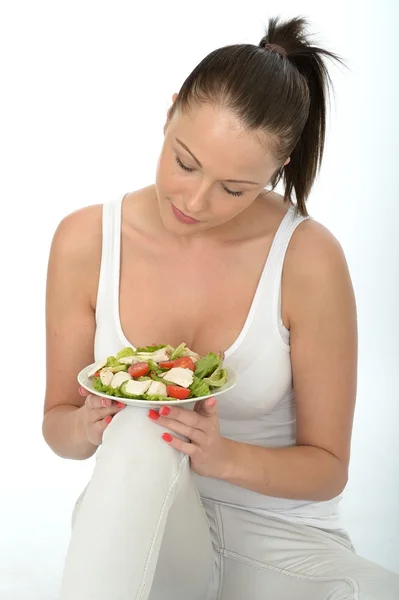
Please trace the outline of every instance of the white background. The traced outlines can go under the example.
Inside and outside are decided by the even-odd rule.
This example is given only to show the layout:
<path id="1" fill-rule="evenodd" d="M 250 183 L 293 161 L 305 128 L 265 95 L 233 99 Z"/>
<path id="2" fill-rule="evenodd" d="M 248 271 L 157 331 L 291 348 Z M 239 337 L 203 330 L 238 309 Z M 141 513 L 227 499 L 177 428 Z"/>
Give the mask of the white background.
<path id="1" fill-rule="evenodd" d="M 269 16 L 293 17 L 299 14 L 308 17 L 317 41 L 346 58 L 350 71 L 329 63 L 335 90 L 330 116 L 324 164 L 309 203 L 310 213 L 330 229 L 343 245 L 353 278 L 358 304 L 360 345 L 358 400 L 354 428 L 350 480 L 342 506 L 345 522 L 359 553 L 399 572 L 399 399 L 397 390 L 399 317 L 398 253 L 398 71 L 399 57 L 397 36 L 398 4 L 395 0 L 371 1 L 336 0 L 334 6 L 314 0 L 291 1 L 199 2 L 173 1 L 139 6 L 131 1 L 16 1 L 1 4 L 0 14 L 1 88 L 0 92 L 1 280 L 2 400 L 0 445 L 1 469 L 0 599 L 12 600 L 55 600 L 69 537 L 70 518 L 73 504 L 90 475 L 94 459 L 81 462 L 58 458 L 45 444 L 41 435 L 45 374 L 44 294 L 48 254 L 53 232 L 63 216 L 87 204 L 101 203 L 153 182 L 167 108 L 186 76 L 210 50 L 232 43 L 259 43 Z"/>

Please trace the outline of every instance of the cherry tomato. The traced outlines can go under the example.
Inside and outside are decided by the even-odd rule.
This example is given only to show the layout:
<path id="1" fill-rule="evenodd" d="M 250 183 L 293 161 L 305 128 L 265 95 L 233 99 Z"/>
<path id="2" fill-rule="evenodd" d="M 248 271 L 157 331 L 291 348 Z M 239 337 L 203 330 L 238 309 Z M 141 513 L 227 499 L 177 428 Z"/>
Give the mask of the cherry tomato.
<path id="1" fill-rule="evenodd" d="M 100 375 L 100 371 L 97 371 L 94 375 L 94 377 L 99 377 Z"/>
<path id="2" fill-rule="evenodd" d="M 139 362 L 137 363 L 133 364 L 128 368 L 128 372 L 133 378 L 137 377 L 136 378 L 144 376 L 149 372 L 149 367 L 148 363 L 144 362 Z"/>
<path id="3" fill-rule="evenodd" d="M 163 368 L 170 369 L 174 367 L 175 365 L 175 361 L 161 361 L 159 364 L 160 367 Z"/>
<path id="4" fill-rule="evenodd" d="M 188 398 L 190 394 L 190 390 L 179 386 L 169 385 L 167 385 L 166 388 L 168 397 L 170 397 L 182 400 Z"/>
<path id="5" fill-rule="evenodd" d="M 187 368 L 193 371 L 195 370 L 195 365 L 193 361 L 190 357 L 186 356 L 182 356 L 184 357 L 179 358 L 174 361 L 174 367 Z"/>

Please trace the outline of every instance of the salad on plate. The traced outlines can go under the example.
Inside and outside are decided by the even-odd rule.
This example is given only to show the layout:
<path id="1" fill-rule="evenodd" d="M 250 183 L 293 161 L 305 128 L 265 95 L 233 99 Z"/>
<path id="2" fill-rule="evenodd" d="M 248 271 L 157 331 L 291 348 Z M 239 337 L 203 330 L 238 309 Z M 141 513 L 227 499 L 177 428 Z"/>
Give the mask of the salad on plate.
<path id="1" fill-rule="evenodd" d="M 217 391 L 228 383 L 229 375 L 228 371 L 223 365 L 223 354 L 211 352 L 202 357 L 189 349 L 183 341 L 176 349 L 170 345 L 157 345 L 134 349 L 130 347 L 126 347 L 116 354 L 96 363 L 88 368 L 86 375 L 93 389 L 99 393 L 126 399 L 153 401 L 195 400 L 201 397 L 208 396 Z"/>

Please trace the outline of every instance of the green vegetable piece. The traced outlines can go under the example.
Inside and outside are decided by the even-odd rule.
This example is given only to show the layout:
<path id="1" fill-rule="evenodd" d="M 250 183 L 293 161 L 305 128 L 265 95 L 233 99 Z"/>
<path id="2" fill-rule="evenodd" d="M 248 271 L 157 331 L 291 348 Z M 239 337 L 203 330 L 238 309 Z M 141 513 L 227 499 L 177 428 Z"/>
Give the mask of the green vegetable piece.
<path id="1" fill-rule="evenodd" d="M 202 380 L 209 386 L 212 387 L 219 387 L 223 386 L 227 382 L 228 378 L 227 370 L 226 369 L 222 367 L 218 367 L 210 377 L 207 377 Z"/>
<path id="2" fill-rule="evenodd" d="M 184 353 L 186 349 L 186 345 L 184 342 L 178 346 L 172 353 L 170 357 L 171 360 L 175 360 L 181 357 Z"/>
<path id="3" fill-rule="evenodd" d="M 169 359 L 175 350 L 174 346 L 168 345 L 165 347 L 165 351 L 166 353 L 169 357 Z"/>
<path id="4" fill-rule="evenodd" d="M 120 371 L 127 371 L 128 369 L 128 365 L 122 364 L 118 364 L 114 366 L 110 366 L 109 368 L 112 373 L 116 373 Z"/>
<path id="5" fill-rule="evenodd" d="M 103 384 L 102 383 L 99 377 L 95 377 L 93 380 L 93 386 L 96 390 L 109 395 L 114 396 L 116 395 L 116 389 L 110 387 Z"/>
<path id="6" fill-rule="evenodd" d="M 146 393 L 145 395 L 144 393 L 144 398 L 145 400 L 154 401 L 163 401 L 172 400 L 169 397 L 160 395 L 150 395 Z"/>
<path id="7" fill-rule="evenodd" d="M 205 356 L 197 361 L 195 364 L 195 369 L 194 373 L 198 378 L 202 379 L 205 377 L 209 376 L 221 365 L 222 359 L 221 357 L 212 352 L 210 352 Z"/>
<path id="8" fill-rule="evenodd" d="M 109 356 L 107 359 L 106 367 L 119 366 L 120 363 L 118 361 L 114 356 Z"/>
<path id="9" fill-rule="evenodd" d="M 160 368 L 159 365 L 150 359 L 147 360 L 150 370 L 151 373 L 154 373 L 158 374 L 163 372 L 163 369 Z"/>
<path id="10" fill-rule="evenodd" d="M 193 383 L 189 386 L 189 388 L 193 396 L 197 397 L 209 395 L 210 394 L 210 390 L 208 385 L 201 379 L 195 376 L 194 377 Z"/>
<path id="11" fill-rule="evenodd" d="M 119 396 L 131 399 L 143 399 L 143 396 L 130 394 L 131 393 L 126 392 L 125 388 L 128 381 L 126 381 L 121 384 L 119 392 Z"/>
<path id="12" fill-rule="evenodd" d="M 151 353 L 161 349 L 165 348 L 166 346 L 162 344 L 158 345 L 155 345 L 138 348 L 136 350 L 137 353 Z"/>
<path id="13" fill-rule="evenodd" d="M 160 377 L 155 373 L 152 372 L 151 375 L 151 379 L 153 379 L 155 381 L 163 383 L 166 385 L 177 385 L 174 383 L 170 382 L 166 380 L 162 377 Z"/>
<path id="14" fill-rule="evenodd" d="M 119 361 L 119 359 L 124 357 L 131 356 L 135 355 L 135 354 L 134 350 L 130 347 L 126 347 L 119 351 L 116 356 L 116 360 Z"/>

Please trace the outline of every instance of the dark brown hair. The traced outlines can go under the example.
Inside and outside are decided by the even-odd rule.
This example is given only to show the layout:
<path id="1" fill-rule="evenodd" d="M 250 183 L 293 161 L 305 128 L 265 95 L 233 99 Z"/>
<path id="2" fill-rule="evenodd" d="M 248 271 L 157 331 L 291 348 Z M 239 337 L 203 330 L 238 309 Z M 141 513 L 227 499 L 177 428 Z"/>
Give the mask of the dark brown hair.
<path id="1" fill-rule="evenodd" d="M 305 31 L 309 23 L 304 17 L 298 17 L 285 21 L 280 21 L 279 16 L 269 19 L 265 34 L 258 46 L 247 44 L 230 45 L 212 51 L 198 64 L 184 82 L 179 92 L 178 97 L 169 114 L 170 120 L 177 109 L 187 114 L 194 105 L 208 104 L 228 108 L 249 132 L 264 132 L 272 143 L 272 152 L 281 166 L 290 155 L 291 159 L 286 166 L 277 170 L 270 181 L 273 189 L 283 177 L 285 188 L 284 200 L 294 205 L 292 194 L 294 190 L 298 212 L 308 215 L 305 203 L 320 167 L 324 149 L 326 122 L 326 104 L 331 79 L 321 55 L 335 59 L 346 66 L 340 57 L 330 51 L 310 44 Z M 276 44 L 286 50 L 287 56 L 275 49 L 265 48 L 265 44 Z"/>

